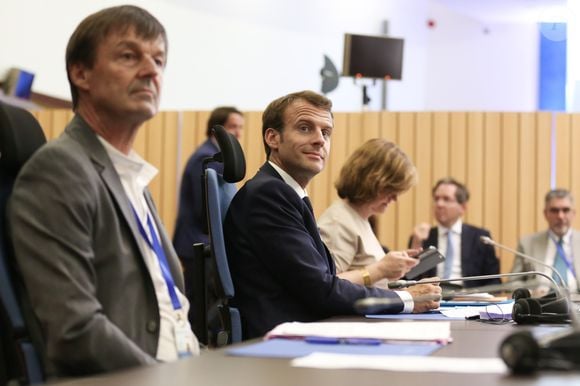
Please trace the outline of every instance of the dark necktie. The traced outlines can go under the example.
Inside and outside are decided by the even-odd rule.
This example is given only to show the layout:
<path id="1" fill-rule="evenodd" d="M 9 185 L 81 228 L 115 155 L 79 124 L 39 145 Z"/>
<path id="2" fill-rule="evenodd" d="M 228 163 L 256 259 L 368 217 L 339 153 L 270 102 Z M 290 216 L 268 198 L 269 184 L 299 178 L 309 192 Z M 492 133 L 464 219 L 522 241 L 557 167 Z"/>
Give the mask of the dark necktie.
<path id="1" fill-rule="evenodd" d="M 565 261 L 565 257 L 562 255 L 564 252 L 562 243 L 564 242 L 561 237 L 557 243 L 556 248 L 556 252 L 553 265 L 555 270 L 561 275 L 563 281 L 562 285 L 567 286 L 568 267 Z M 553 275 L 555 280 L 559 280 L 555 275 Z"/>

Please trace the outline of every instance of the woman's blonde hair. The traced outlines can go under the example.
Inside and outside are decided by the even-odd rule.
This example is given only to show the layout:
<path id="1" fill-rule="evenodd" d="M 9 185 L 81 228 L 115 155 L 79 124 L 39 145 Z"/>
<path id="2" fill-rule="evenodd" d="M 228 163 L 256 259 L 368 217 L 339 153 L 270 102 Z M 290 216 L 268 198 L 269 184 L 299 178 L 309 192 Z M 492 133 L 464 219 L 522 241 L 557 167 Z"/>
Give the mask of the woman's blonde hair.
<path id="1" fill-rule="evenodd" d="M 347 199 L 354 204 L 366 203 L 373 200 L 381 194 L 400 194 L 405 192 L 415 185 L 417 181 L 417 173 L 415 167 L 407 155 L 395 144 L 384 139 L 377 138 L 369 140 L 355 150 L 347 160 L 342 168 L 338 179 L 335 185 L 340 198 Z"/>

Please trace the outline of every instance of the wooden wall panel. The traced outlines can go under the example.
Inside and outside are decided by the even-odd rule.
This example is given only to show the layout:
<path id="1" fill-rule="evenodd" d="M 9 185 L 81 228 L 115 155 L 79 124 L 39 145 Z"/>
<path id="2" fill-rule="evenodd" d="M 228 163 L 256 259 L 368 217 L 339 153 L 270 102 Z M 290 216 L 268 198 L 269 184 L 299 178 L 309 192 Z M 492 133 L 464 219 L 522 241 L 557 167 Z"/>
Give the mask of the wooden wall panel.
<path id="1" fill-rule="evenodd" d="M 391 249 L 397 249 L 396 233 L 397 225 L 397 205 L 389 205 L 383 215 L 378 217 L 376 225 L 378 237 L 382 244 L 389 247 Z M 380 112 L 380 122 L 381 126 L 380 131 L 380 137 L 381 137 L 398 144 L 399 139 L 398 130 L 399 114 L 394 112 Z"/>
<path id="2" fill-rule="evenodd" d="M 190 157 L 200 144 L 203 128 L 198 125 L 198 112 L 180 112 L 178 128 L 179 133 L 178 144 L 178 173 L 181 179 L 186 164 Z M 180 184 L 181 180 L 177 183 Z"/>
<path id="3" fill-rule="evenodd" d="M 48 141 L 49 140 L 55 138 L 52 134 L 52 115 L 54 110 L 39 110 L 32 112 L 35 117 L 39 122 Z"/>
<path id="4" fill-rule="evenodd" d="M 248 179 L 253 177 L 256 173 L 261 165 L 265 162 L 266 158 L 262 136 L 262 129 L 261 112 L 248 112 L 244 114 L 245 122 L 241 142 L 246 160 L 246 175 L 243 181 L 239 184 L 240 186 Z"/>
<path id="5" fill-rule="evenodd" d="M 501 129 L 500 127 L 501 117 L 499 113 L 485 113 L 484 118 L 484 140 L 483 144 L 484 158 L 483 168 L 484 172 L 483 181 L 483 226 L 489 230 L 494 238 L 501 241 L 501 209 L 500 205 L 501 193 L 501 174 L 502 170 L 501 161 Z"/>
<path id="6" fill-rule="evenodd" d="M 466 183 L 472 194 L 465 221 L 488 228 L 498 242 L 515 247 L 520 236 L 546 227 L 543 217 L 543 196 L 550 187 L 551 171 L 551 132 L 553 118 L 555 123 L 556 157 L 556 181 L 558 186 L 569 188 L 580 198 L 580 153 L 573 151 L 580 147 L 580 115 L 540 113 L 448 112 L 365 112 L 361 113 L 334 113 L 335 127 L 331 141 L 331 152 L 323 172 L 315 178 L 308 188 L 317 216 L 337 198 L 334 184 L 345 161 L 354 149 L 370 138 L 382 137 L 397 143 L 411 158 L 418 169 L 419 184 L 403 195 L 378 219 L 377 230 L 381 242 L 393 249 L 404 249 L 413 226 L 423 221 L 433 224 L 431 188 L 438 178 L 450 175 Z M 172 232 L 176 214 L 178 190 L 183 167 L 190 155 L 205 139 L 205 130 L 210 111 L 186 111 L 182 112 L 162 112 L 144 125 L 135 142 L 135 150 L 160 170 L 150 187 L 165 225 Z M 265 160 L 261 130 L 261 112 L 245 112 L 245 128 L 240 141 L 245 153 L 247 165 L 247 179 L 252 177 Z M 34 113 L 49 139 L 58 136 L 72 116 L 69 110 L 47 110 Z M 498 250 L 498 255 L 502 255 L 502 271 L 509 271 L 512 257 Z"/>
<path id="7" fill-rule="evenodd" d="M 345 133 L 347 136 L 347 144 L 348 154 L 351 154 L 362 142 L 362 138 L 363 129 L 362 131 L 363 123 L 362 114 L 358 113 L 347 114 L 347 120 L 348 128 Z"/>
<path id="8" fill-rule="evenodd" d="M 518 142 L 519 116 L 515 113 L 504 113 L 502 116 L 502 127 L 501 138 L 502 142 L 501 205 L 501 239 L 503 244 L 511 245 L 515 245 L 519 237 L 518 232 L 518 183 L 518 161 L 519 153 Z M 504 273 L 512 267 L 513 257 L 511 254 L 503 253 L 501 260 L 501 268 Z"/>
<path id="9" fill-rule="evenodd" d="M 465 183 L 466 179 L 467 159 L 467 155 L 466 140 L 467 136 L 466 113 L 454 112 L 450 114 L 449 141 L 449 154 L 450 164 L 449 175 L 461 182 Z"/>
<path id="10" fill-rule="evenodd" d="M 161 151 L 162 153 L 160 174 L 159 175 L 162 188 L 160 194 L 160 200 L 157 204 L 165 226 L 169 236 L 173 235 L 175 224 L 175 220 L 177 216 L 178 192 L 177 188 L 182 175 L 178 167 L 179 160 L 177 151 L 178 147 L 179 115 L 177 112 L 163 112 L 162 132 Z M 175 187 L 175 189 L 167 189 L 168 186 Z"/>
<path id="11" fill-rule="evenodd" d="M 555 175 L 556 187 L 561 188 L 559 187 L 565 188 L 570 186 L 570 163 L 571 153 L 570 149 L 571 137 L 571 116 L 566 114 L 556 114 L 556 153 L 555 151 L 556 164 Z"/>
<path id="12" fill-rule="evenodd" d="M 580 149 L 580 114 L 573 114 L 571 117 L 570 144 L 570 183 L 568 187 L 572 193 L 576 200 L 576 205 L 577 211 L 580 211 L 578 204 L 580 197 L 580 152 L 577 150 Z M 580 215 L 576 215 L 572 226 L 577 229 L 580 228 Z"/>
<path id="13" fill-rule="evenodd" d="M 532 187 L 536 195 L 536 205 L 534 210 L 535 216 L 534 227 L 534 231 L 546 228 L 546 222 L 543 214 L 544 202 L 544 195 L 549 191 L 551 186 L 552 163 L 552 148 L 551 144 L 552 138 L 552 121 L 553 113 L 542 112 L 537 114 L 537 133 L 536 162 L 537 173 L 535 183 Z"/>
<path id="14" fill-rule="evenodd" d="M 466 135 L 465 150 L 467 163 L 466 168 L 466 176 L 463 181 L 470 191 L 470 197 L 465 218 L 466 222 L 482 226 L 483 222 L 483 200 L 484 194 L 483 190 L 484 184 L 484 146 L 484 138 L 483 113 L 468 113 L 466 119 Z"/>
<path id="15" fill-rule="evenodd" d="M 450 142 L 449 138 L 450 132 L 449 126 L 450 124 L 449 113 L 443 112 L 435 112 L 433 119 L 434 123 L 433 132 L 433 146 L 434 152 L 432 174 L 433 182 L 449 175 L 450 171 Z"/>
<path id="16" fill-rule="evenodd" d="M 397 249 L 405 249 L 408 241 L 409 236 L 414 226 L 415 210 L 414 206 L 415 194 L 415 188 L 400 196 L 396 204 L 396 216 L 397 220 L 395 229 L 396 231 L 395 237 L 396 243 L 393 247 Z M 415 158 L 414 134 L 415 130 L 415 122 L 416 114 L 408 112 L 400 113 L 399 120 L 398 145 L 411 159 Z"/>
<path id="17" fill-rule="evenodd" d="M 537 151 L 537 132 L 536 127 L 535 114 L 520 114 L 519 143 L 518 172 L 517 174 L 519 190 L 517 193 L 518 212 L 517 231 L 518 235 L 522 235 L 532 233 L 535 228 L 535 210 L 537 206 L 538 198 L 539 194 L 532 189 L 535 184 L 537 165 L 537 161 L 536 157 Z"/>
<path id="18" fill-rule="evenodd" d="M 432 118 L 432 113 L 417 113 L 417 118 L 415 132 L 415 150 L 414 163 L 417 169 L 418 179 L 418 183 L 414 190 L 415 195 L 414 200 L 415 211 L 413 224 L 417 224 L 425 222 L 431 224 L 432 222 L 432 199 L 431 190 L 433 183 L 432 173 L 433 159 L 435 150 L 432 146 L 433 141 Z"/>
<path id="19" fill-rule="evenodd" d="M 361 128 L 362 133 L 360 142 L 361 144 L 365 142 L 369 139 L 376 138 L 380 137 L 380 133 L 381 129 L 380 124 L 380 119 L 381 117 L 380 112 L 366 112 L 362 114 L 362 124 Z"/>

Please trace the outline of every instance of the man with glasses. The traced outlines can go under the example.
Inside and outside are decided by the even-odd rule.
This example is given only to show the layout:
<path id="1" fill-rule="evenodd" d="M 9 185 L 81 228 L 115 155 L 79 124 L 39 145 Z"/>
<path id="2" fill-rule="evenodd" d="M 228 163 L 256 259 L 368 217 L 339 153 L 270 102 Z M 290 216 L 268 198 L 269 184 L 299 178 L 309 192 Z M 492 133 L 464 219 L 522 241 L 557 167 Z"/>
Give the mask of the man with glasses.
<path id="1" fill-rule="evenodd" d="M 462 218 L 467 208 L 467 203 L 469 199 L 469 192 L 466 186 L 452 178 L 443 178 L 436 183 L 432 190 L 434 215 L 438 225 L 433 227 L 426 223 L 419 224 L 415 227 L 409 242 L 410 248 L 427 248 L 431 246 L 437 247 L 446 258 L 445 262 L 423 275 L 422 277 L 438 276 L 444 279 L 468 276 L 495 274 L 499 273 L 499 261 L 492 246 L 482 244 L 479 237 L 484 236 L 491 237 L 488 230 L 464 223 Z M 462 284 L 466 287 L 473 287 L 500 283 L 499 279 L 489 279 L 477 281 L 466 281 Z"/>
<path id="2" fill-rule="evenodd" d="M 563 285 L 574 292 L 580 291 L 578 271 L 580 267 L 580 231 L 572 229 L 572 224 L 575 217 L 574 198 L 568 190 L 562 189 L 555 189 L 548 192 L 545 197 L 544 216 L 548 224 L 548 229 L 522 238 L 518 246 L 518 251 L 540 260 L 553 267 L 557 270 L 564 281 Z M 512 272 L 522 272 L 534 270 L 540 270 L 554 276 L 556 280 L 560 280 L 552 271 L 544 267 L 535 267 L 533 263 L 524 260 L 516 256 Z"/>

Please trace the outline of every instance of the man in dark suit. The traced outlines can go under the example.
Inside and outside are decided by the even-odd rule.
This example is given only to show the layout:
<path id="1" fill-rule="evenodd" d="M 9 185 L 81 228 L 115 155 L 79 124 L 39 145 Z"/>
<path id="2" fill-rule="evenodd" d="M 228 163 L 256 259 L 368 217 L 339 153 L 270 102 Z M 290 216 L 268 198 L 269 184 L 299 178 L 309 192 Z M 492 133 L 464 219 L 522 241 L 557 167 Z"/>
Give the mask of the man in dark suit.
<path id="1" fill-rule="evenodd" d="M 236 292 L 234 303 L 241 310 L 244 338 L 260 337 L 279 323 L 293 321 L 313 321 L 336 315 L 353 314 L 355 300 L 370 296 L 392 299 L 392 305 L 384 307 L 386 312 L 419 312 L 438 307 L 439 302 L 434 300 L 413 302 L 413 297 L 424 294 L 438 296 L 441 289 L 437 286 L 425 284 L 412 287 L 407 291 L 395 292 L 357 285 L 336 276 L 334 263 L 320 237 L 312 210 L 305 189 L 311 179 L 322 170 L 329 154 L 333 123 L 330 100 L 311 91 L 305 91 L 287 95 L 270 103 L 263 115 L 262 133 L 268 160 L 253 178 L 246 183 L 233 199 L 225 219 L 224 228 L 226 244 L 231 272 Z"/>
<path id="2" fill-rule="evenodd" d="M 463 184 L 452 178 L 443 178 L 437 182 L 432 191 L 434 214 L 439 226 L 431 227 L 425 222 L 416 226 L 409 242 L 410 246 L 414 248 L 427 248 L 431 246 L 437 247 L 446 257 L 446 261 L 434 269 L 425 273 L 422 277 L 438 276 L 443 278 L 495 274 L 499 273 L 499 261 L 492 246 L 483 244 L 480 240 L 481 236 L 491 237 L 489 230 L 463 223 L 462 217 L 465 212 L 469 198 L 469 192 Z M 464 287 L 472 287 L 500 283 L 500 279 L 489 279 L 477 281 L 464 281 Z"/>
<path id="3" fill-rule="evenodd" d="M 74 117 L 60 137 L 39 149 L 23 167 L 16 181 L 9 205 L 9 223 L 16 260 L 44 339 L 43 360 L 47 376 L 72 376 L 107 372 L 135 366 L 173 360 L 186 355 L 199 353 L 199 346 L 186 317 L 189 305 L 183 293 L 183 279 L 178 259 L 154 206 L 147 184 L 158 171 L 131 150 L 140 127 L 157 113 L 166 60 L 167 44 L 165 29 L 150 13 L 136 6 L 120 6 L 105 9 L 84 19 L 72 35 L 67 46 L 66 65 L 73 98 Z"/>

